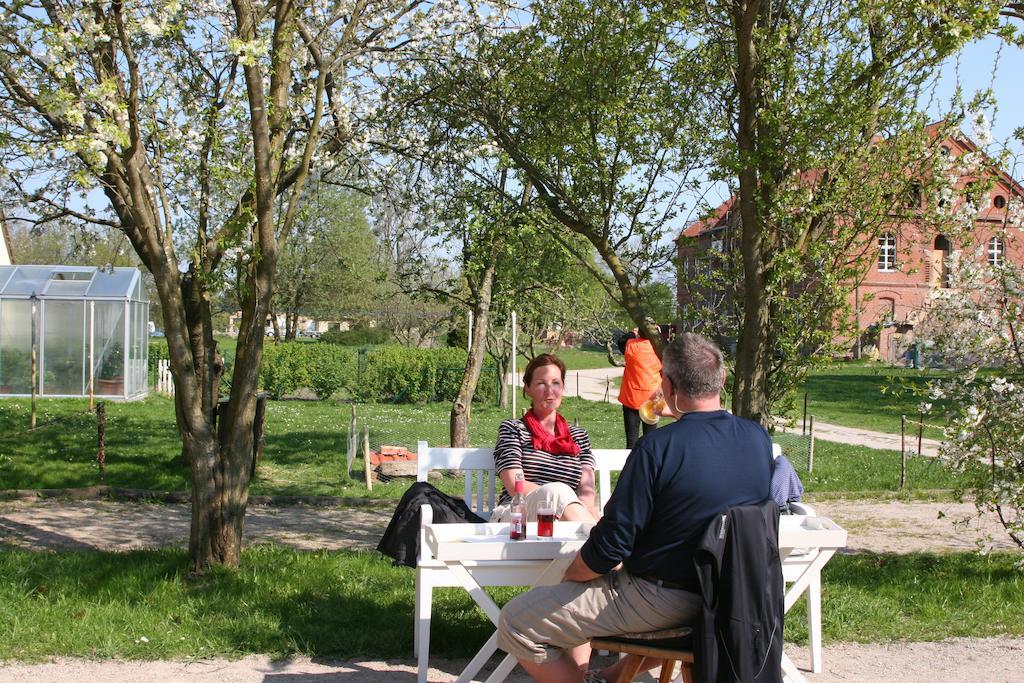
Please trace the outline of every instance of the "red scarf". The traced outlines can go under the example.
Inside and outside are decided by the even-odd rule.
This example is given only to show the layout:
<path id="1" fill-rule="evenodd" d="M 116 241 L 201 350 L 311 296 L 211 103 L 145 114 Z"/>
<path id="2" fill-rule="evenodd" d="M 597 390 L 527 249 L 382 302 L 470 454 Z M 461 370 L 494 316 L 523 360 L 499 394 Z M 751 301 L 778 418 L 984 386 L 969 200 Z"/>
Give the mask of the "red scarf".
<path id="1" fill-rule="evenodd" d="M 564 417 L 556 413 L 555 434 L 550 433 L 541 423 L 532 408 L 524 414 L 523 421 L 531 434 L 534 449 L 541 450 L 557 455 L 569 455 L 578 457 L 581 451 L 580 447 L 571 436 L 568 424 Z"/>

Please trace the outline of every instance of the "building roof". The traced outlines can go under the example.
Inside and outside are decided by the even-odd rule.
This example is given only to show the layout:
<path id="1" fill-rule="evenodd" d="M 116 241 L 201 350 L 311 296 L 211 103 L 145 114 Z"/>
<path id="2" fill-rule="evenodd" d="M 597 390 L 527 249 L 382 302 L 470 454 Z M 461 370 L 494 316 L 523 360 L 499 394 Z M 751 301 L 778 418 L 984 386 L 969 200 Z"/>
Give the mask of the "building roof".
<path id="1" fill-rule="evenodd" d="M 40 298 L 128 300 L 148 302 L 139 270 L 133 267 L 101 268 L 89 266 L 33 265 L 19 266 L 0 266 L 0 297 L 13 298 L 28 298 L 34 295 Z"/>
<path id="2" fill-rule="evenodd" d="M 736 197 L 733 195 L 712 211 L 708 217 L 694 221 L 685 227 L 679 237 L 695 237 L 717 226 L 724 221 L 735 202 Z"/>
<path id="3" fill-rule="evenodd" d="M 694 221 L 687 225 L 676 239 L 684 237 L 694 237 L 720 227 L 726 223 L 727 217 L 738 197 L 734 194 L 713 210 L 706 218 Z M 988 159 L 991 165 L 987 172 L 995 173 L 1000 181 L 1006 183 L 1010 190 L 1020 196 L 1024 197 L 1024 187 L 1005 171 L 997 166 L 993 160 Z M 980 151 L 976 143 L 965 134 L 958 130 L 947 138 L 972 152 Z M 945 122 L 939 121 L 926 126 L 925 131 L 929 136 L 936 137 L 942 132 Z M 813 183 L 823 174 L 821 169 L 802 172 L 801 176 Z M 877 135 L 875 140 L 880 142 L 884 139 Z"/>

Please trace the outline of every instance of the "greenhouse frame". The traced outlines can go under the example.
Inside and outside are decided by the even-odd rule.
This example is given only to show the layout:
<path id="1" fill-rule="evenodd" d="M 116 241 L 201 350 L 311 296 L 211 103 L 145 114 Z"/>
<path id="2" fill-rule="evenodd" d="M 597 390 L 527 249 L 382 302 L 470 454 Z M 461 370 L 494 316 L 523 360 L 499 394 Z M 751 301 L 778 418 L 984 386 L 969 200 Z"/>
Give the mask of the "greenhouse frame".
<path id="1" fill-rule="evenodd" d="M 21 265 L 0 267 L 0 396 L 26 396 L 32 394 L 34 358 L 36 395 L 55 397 L 99 396 L 126 399 L 143 398 L 147 393 L 148 327 L 149 303 L 138 268 Z"/>

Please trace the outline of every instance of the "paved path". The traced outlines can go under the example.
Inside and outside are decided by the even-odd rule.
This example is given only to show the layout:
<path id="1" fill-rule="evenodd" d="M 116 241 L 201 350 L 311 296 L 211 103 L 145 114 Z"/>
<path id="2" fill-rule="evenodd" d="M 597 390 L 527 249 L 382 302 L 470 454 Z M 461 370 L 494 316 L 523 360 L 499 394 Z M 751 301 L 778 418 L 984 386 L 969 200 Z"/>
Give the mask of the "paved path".
<path id="1" fill-rule="evenodd" d="M 618 388 L 614 383 L 614 379 L 622 376 L 624 368 L 620 367 L 607 367 L 609 368 L 591 369 L 574 371 L 570 369 L 566 381 L 566 394 L 572 396 L 578 396 L 585 399 L 613 403 L 617 403 Z"/>
<path id="2" fill-rule="evenodd" d="M 900 451 L 900 435 L 873 431 L 861 428 L 843 426 L 815 421 L 815 438 L 836 442 L 863 446 L 875 449 Z M 614 378 L 622 376 L 623 368 L 610 367 L 597 369 L 570 371 L 567 378 L 567 394 L 576 395 L 589 400 L 616 402 L 617 388 L 613 385 L 606 394 L 606 388 Z M 922 455 L 937 456 L 940 444 L 938 440 L 924 438 L 922 442 Z M 905 445 L 908 452 L 917 452 L 917 436 L 908 434 Z"/>
<path id="3" fill-rule="evenodd" d="M 815 421 L 814 428 L 816 439 L 863 446 L 874 449 L 901 451 L 901 438 L 899 434 L 891 434 L 873 431 L 861 428 L 843 426 Z M 929 456 L 937 456 L 941 442 L 933 439 L 923 438 L 922 443 L 921 454 Z M 917 443 L 916 432 L 912 435 L 908 433 L 904 445 L 908 453 L 917 453 Z"/>

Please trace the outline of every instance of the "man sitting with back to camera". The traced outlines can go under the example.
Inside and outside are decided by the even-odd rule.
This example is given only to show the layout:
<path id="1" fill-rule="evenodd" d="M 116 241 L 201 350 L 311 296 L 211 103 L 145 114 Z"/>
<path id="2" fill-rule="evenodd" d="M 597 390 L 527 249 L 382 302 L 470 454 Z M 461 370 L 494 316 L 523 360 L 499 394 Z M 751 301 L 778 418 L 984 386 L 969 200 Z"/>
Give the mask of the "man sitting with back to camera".
<path id="1" fill-rule="evenodd" d="M 712 517 L 732 506 L 759 504 L 768 498 L 772 467 L 772 443 L 764 427 L 723 410 L 720 397 L 726 374 L 721 350 L 698 334 L 685 333 L 672 340 L 663 351 L 662 389 L 669 409 L 677 421 L 642 437 L 631 453 L 600 520 L 559 584 L 535 588 L 509 602 L 501 611 L 497 645 L 517 658 L 522 667 L 537 681 L 614 680 L 624 660 L 600 672 L 583 672 L 566 652 L 596 637 L 660 630 L 693 623 L 701 612 L 701 596 L 693 555 Z"/>

